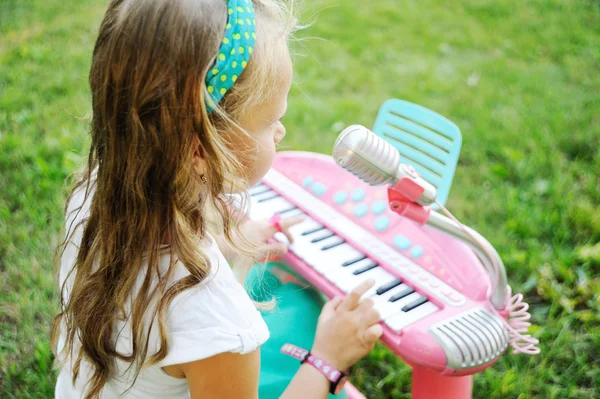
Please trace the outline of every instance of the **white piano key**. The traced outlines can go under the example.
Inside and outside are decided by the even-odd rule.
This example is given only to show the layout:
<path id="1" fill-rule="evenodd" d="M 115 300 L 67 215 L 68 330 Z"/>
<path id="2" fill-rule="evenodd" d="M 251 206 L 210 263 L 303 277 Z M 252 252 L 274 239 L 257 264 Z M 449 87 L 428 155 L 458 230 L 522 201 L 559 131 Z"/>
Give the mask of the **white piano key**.
<path id="1" fill-rule="evenodd" d="M 302 222 L 298 224 L 291 227 L 289 231 L 296 230 L 298 234 L 302 233 L 311 229 L 319 227 L 322 227 L 322 224 L 309 217 L 305 217 L 307 218 Z"/>
<path id="2" fill-rule="evenodd" d="M 287 245 L 291 244 L 290 243 L 286 235 L 281 232 L 277 232 L 276 234 L 275 232 L 274 239 L 276 240 Z"/>
<path id="3" fill-rule="evenodd" d="M 277 213 L 281 210 L 289 209 L 292 205 L 286 205 L 286 204 L 282 202 L 278 202 L 278 203 L 272 205 L 274 206 L 265 207 L 261 207 L 261 209 L 254 213 L 253 212 L 253 216 L 256 216 L 256 219 L 270 219 L 273 215 Z"/>
<path id="4" fill-rule="evenodd" d="M 250 217 L 255 220 L 267 218 L 271 217 L 275 212 L 272 211 L 271 203 L 280 199 L 286 201 L 273 191 L 269 191 L 264 193 L 258 194 L 255 196 L 251 197 L 250 212 Z M 262 203 L 261 200 L 265 200 Z"/>
<path id="5" fill-rule="evenodd" d="M 398 333 L 404 328 L 438 311 L 439 309 L 436 305 L 431 302 L 427 302 L 407 312 L 401 312 L 394 315 L 385 321 L 385 324 L 389 326 L 394 332 Z"/>
<path id="6" fill-rule="evenodd" d="M 326 239 L 322 239 L 334 233 L 327 229 L 322 229 L 309 235 L 304 236 L 300 235 L 293 245 L 296 252 L 302 252 L 302 257 L 307 263 L 312 264 L 319 261 L 323 256 L 323 252 L 320 248 L 320 243 Z M 311 242 L 314 240 L 320 240 L 316 242 Z"/>
<path id="7" fill-rule="evenodd" d="M 329 251 L 323 251 L 321 248 L 325 246 L 343 242 L 343 239 L 338 236 L 334 235 L 312 244 L 311 240 L 310 240 L 302 245 L 304 250 L 308 252 L 304 258 L 309 264 L 314 265 L 318 264 L 324 260 L 327 260 L 328 263 L 332 263 L 332 259 L 329 255 Z"/>
<path id="8" fill-rule="evenodd" d="M 265 201 L 268 203 L 269 207 L 275 208 L 277 209 L 275 213 L 273 214 L 278 213 L 282 211 L 287 210 L 291 208 L 295 208 L 295 206 L 284 198 L 282 197 L 278 197 L 273 199 Z"/>

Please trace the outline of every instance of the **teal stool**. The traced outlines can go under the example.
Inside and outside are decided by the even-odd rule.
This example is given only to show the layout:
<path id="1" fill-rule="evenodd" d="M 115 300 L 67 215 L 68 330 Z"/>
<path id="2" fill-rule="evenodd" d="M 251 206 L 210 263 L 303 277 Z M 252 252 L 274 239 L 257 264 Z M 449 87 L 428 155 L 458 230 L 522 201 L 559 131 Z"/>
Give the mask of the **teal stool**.
<path id="1" fill-rule="evenodd" d="M 281 346 L 287 342 L 309 350 L 313 344 L 318 318 L 324 303 L 321 295 L 311 288 L 304 288 L 292 283 L 281 284 L 278 279 L 271 274 L 270 269 L 276 266 L 292 273 L 284 263 L 270 263 L 265 266 L 257 265 L 250 272 L 246 280 L 246 288 L 253 300 L 263 302 L 276 299 L 275 309 L 261 312 L 270 332 L 270 339 L 261 346 L 261 368 L 259 386 L 259 399 L 274 399 L 279 398 L 298 370 L 300 365 L 298 360 L 280 353 Z M 347 399 L 345 391 L 335 396 L 330 394 L 328 398 Z"/>

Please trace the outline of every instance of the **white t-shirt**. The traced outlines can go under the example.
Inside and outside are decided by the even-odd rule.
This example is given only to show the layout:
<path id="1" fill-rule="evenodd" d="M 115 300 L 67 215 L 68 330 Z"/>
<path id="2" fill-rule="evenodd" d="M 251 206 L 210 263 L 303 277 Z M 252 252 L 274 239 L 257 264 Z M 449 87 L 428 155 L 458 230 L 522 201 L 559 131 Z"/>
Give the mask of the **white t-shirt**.
<path id="1" fill-rule="evenodd" d="M 244 354 L 254 351 L 268 339 L 269 334 L 267 326 L 243 287 L 235 278 L 231 269 L 218 248 L 214 239 L 210 236 L 202 248 L 211 263 L 210 276 L 197 286 L 184 292 L 173 299 L 168 308 L 166 321 L 169 347 L 167 356 L 156 365 L 143 368 L 132 387 L 132 372 L 127 370 L 130 364 L 116 359 L 116 368 L 102 391 L 102 398 L 189 398 L 189 390 L 186 380 L 170 377 L 161 368 L 165 366 L 184 363 L 210 357 L 220 353 L 230 352 Z M 86 383 L 91 375 L 88 364 L 82 362 L 80 374 L 76 385 L 72 387 L 72 359 L 67 358 L 59 374 L 56 386 L 55 397 L 59 399 L 81 398 Z M 83 229 L 79 227 L 62 256 L 59 280 L 61 286 L 75 260 Z M 75 227 L 80 220 L 87 217 L 92 194 L 80 212 L 74 212 L 84 201 L 83 189 L 73 197 L 67 212 L 67 229 Z M 117 352 L 131 353 L 131 331 L 128 322 L 124 321 L 115 327 Z M 154 327 L 151 332 L 148 355 L 153 355 L 159 347 L 158 327 Z M 190 274 L 179 261 L 175 266 L 172 283 Z M 160 270 L 166 271 L 170 263 L 168 254 L 160 258 Z M 64 347 L 64 338 L 61 333 L 58 346 L 59 351 Z M 140 272 L 137 288 L 141 285 L 143 276 Z M 72 286 L 74 276 L 67 283 L 67 288 Z M 68 288 L 66 294 L 68 300 Z"/>

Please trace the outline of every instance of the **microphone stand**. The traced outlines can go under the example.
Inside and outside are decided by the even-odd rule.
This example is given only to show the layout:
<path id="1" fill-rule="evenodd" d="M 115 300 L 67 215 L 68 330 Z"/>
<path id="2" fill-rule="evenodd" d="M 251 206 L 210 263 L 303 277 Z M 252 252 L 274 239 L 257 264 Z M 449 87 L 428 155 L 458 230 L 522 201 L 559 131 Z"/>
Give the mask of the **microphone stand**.
<path id="1" fill-rule="evenodd" d="M 418 202 L 424 191 L 414 180 L 404 177 L 398 181 L 395 185 L 388 187 L 388 199 L 391 210 L 400 215 L 411 219 L 423 225 L 427 224 L 448 235 L 462 241 L 472 248 L 487 270 L 494 288 L 490 300 L 494 307 L 500 311 L 505 310 L 510 292 L 505 267 L 497 251 L 486 239 L 474 230 L 466 226 L 460 226 L 449 218 L 436 212 L 432 212 L 428 206 L 424 206 Z M 492 266 L 495 262 L 497 269 Z"/>

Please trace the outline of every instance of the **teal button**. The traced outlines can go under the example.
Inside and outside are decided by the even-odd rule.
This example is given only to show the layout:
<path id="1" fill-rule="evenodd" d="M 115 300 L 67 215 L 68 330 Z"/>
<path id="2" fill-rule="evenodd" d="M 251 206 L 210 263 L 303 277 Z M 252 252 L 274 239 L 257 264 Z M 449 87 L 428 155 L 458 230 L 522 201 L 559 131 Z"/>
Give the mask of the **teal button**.
<path id="1" fill-rule="evenodd" d="M 401 235 L 396 235 L 393 239 L 393 245 L 397 248 L 401 250 L 406 250 L 410 247 L 411 243 L 410 239 L 408 237 Z"/>
<path id="2" fill-rule="evenodd" d="M 322 196 L 327 191 L 326 186 L 322 183 L 317 182 L 312 184 L 311 189 L 314 194 L 318 196 Z"/>
<path id="3" fill-rule="evenodd" d="M 313 178 L 310 176 L 308 176 L 304 178 L 302 184 L 304 187 L 308 186 L 313 183 Z"/>
<path id="4" fill-rule="evenodd" d="M 386 216 L 381 216 L 377 218 L 376 218 L 374 223 L 376 231 L 382 231 L 388 228 L 389 227 L 390 221 L 388 217 Z"/>
<path id="5" fill-rule="evenodd" d="M 355 216 L 360 217 L 365 216 L 368 211 L 368 205 L 365 203 L 359 203 L 361 204 L 357 204 L 354 208 L 354 212 L 353 212 Z"/>
<path id="6" fill-rule="evenodd" d="M 415 258 L 419 258 L 423 253 L 423 249 L 422 247 L 417 245 L 412 248 L 410 252 L 411 257 Z"/>
<path id="7" fill-rule="evenodd" d="M 358 202 L 364 199 L 366 193 L 364 189 L 360 188 L 361 189 L 356 189 L 352 191 L 351 197 L 353 201 Z"/>
<path id="8" fill-rule="evenodd" d="M 380 214 L 384 212 L 387 207 L 387 202 L 383 200 L 377 200 L 372 204 L 371 211 L 375 214 Z"/>
<path id="9" fill-rule="evenodd" d="M 346 191 L 339 191 L 335 193 L 334 198 L 334 203 L 338 205 L 340 205 L 344 204 L 347 200 L 349 195 L 348 194 Z"/>

